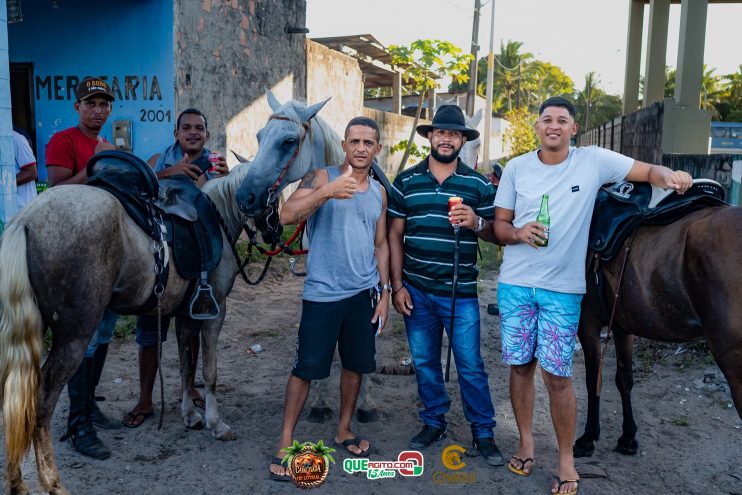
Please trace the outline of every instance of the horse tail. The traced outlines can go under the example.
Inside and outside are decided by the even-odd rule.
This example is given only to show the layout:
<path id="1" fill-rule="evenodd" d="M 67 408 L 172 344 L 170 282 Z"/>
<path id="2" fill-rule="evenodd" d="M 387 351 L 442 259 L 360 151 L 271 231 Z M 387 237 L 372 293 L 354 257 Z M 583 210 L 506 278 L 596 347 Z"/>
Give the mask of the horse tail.
<path id="1" fill-rule="evenodd" d="M 5 429 L 5 446 L 6 458 L 9 468 L 18 466 L 30 448 L 36 424 L 37 396 L 40 379 L 40 363 L 42 343 L 42 320 L 29 279 L 27 256 L 27 234 L 23 223 L 14 222 L 5 231 L 2 237 L 0 247 L 0 320 L 0 403 L 3 409 Z"/>

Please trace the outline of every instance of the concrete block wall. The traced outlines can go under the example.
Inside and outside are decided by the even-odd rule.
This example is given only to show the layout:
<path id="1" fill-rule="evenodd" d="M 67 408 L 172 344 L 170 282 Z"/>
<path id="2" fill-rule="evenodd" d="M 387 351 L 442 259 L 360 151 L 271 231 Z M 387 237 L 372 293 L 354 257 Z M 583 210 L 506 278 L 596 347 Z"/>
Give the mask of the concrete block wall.
<path id="1" fill-rule="evenodd" d="M 307 72 L 306 89 L 308 103 L 313 104 L 331 97 L 319 114 L 341 137 L 349 120 L 362 114 L 363 102 L 363 76 L 358 64 L 357 60 L 342 53 L 307 39 L 306 44 Z"/>
<path id="2" fill-rule="evenodd" d="M 306 69 L 304 33 L 289 33 L 289 29 L 303 28 L 305 24 L 306 0 L 174 0 L 174 45 L 176 106 L 178 111 L 191 106 L 201 109 L 208 117 L 211 136 L 210 147 L 223 152 L 233 149 L 247 158 L 257 152 L 256 134 L 265 124 L 271 112 L 265 97 L 265 89 L 272 89 L 281 102 L 291 99 L 305 99 Z M 235 164 L 236 160 L 227 152 L 229 165 Z"/>
<path id="3" fill-rule="evenodd" d="M 414 123 L 414 118 L 382 111 L 373 108 L 363 107 L 363 115 L 375 120 L 379 126 L 381 131 L 381 141 L 382 149 L 379 155 L 379 162 L 389 176 L 393 176 L 398 168 L 403 155 L 403 151 L 392 154 L 390 148 L 400 141 L 408 139 Z M 415 133 L 415 143 L 419 146 L 429 146 L 429 141 Z M 418 125 L 423 124 L 430 124 L 429 121 L 421 119 Z M 418 159 L 413 159 L 416 163 Z"/>

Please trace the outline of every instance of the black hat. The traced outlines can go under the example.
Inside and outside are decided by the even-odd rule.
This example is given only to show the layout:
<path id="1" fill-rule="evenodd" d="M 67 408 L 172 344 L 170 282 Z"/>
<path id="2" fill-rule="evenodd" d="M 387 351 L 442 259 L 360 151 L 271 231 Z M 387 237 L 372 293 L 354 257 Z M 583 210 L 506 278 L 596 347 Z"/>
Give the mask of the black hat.
<path id="1" fill-rule="evenodd" d="M 470 141 L 478 138 L 480 134 L 477 130 L 466 126 L 465 118 L 462 109 L 455 105 L 443 105 L 438 108 L 431 125 L 418 125 L 417 130 L 418 134 L 426 138 L 428 137 L 428 133 L 435 129 L 456 130 L 461 131 L 466 138 Z"/>
<path id="2" fill-rule="evenodd" d="M 76 96 L 78 101 L 83 101 L 94 96 L 101 96 L 109 101 L 114 101 L 115 98 L 110 87 L 105 81 L 100 78 L 94 77 L 87 77 L 78 84 L 76 91 Z"/>

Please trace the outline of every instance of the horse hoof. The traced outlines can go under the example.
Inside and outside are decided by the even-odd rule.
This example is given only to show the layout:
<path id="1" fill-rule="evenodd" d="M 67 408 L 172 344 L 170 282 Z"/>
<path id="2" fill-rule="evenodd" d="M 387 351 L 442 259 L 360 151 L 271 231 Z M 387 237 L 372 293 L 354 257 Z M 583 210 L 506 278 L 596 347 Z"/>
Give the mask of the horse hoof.
<path id="1" fill-rule="evenodd" d="M 228 441 L 235 440 L 237 435 L 232 431 L 230 427 L 222 423 L 212 430 L 212 434 L 215 439 L 222 441 Z"/>
<path id="2" fill-rule="evenodd" d="M 367 409 L 369 410 L 359 409 L 357 410 L 356 415 L 358 422 L 363 423 L 370 423 L 375 422 L 379 420 L 379 414 L 378 409 L 374 408 L 375 409 Z"/>
<path id="3" fill-rule="evenodd" d="M 627 440 L 620 438 L 614 450 L 619 453 L 626 455 L 635 455 L 638 451 L 638 443 L 635 439 Z"/>
<path id="4" fill-rule="evenodd" d="M 194 430 L 201 430 L 205 428 L 205 423 L 201 415 L 197 413 L 193 413 L 184 418 L 184 423 L 186 428 Z"/>
<path id="5" fill-rule="evenodd" d="M 9 487 L 9 493 L 12 495 L 28 495 L 29 491 L 27 485 L 22 481 L 21 480 L 20 484 L 13 486 Z"/>
<path id="6" fill-rule="evenodd" d="M 581 441 L 579 438 L 575 443 L 573 447 L 573 453 L 574 457 L 591 457 L 595 451 L 595 447 L 594 442 L 590 441 Z"/>
<path id="7" fill-rule="evenodd" d="M 328 407 L 311 407 L 307 420 L 311 422 L 316 423 L 323 423 L 329 421 L 332 417 L 332 410 Z"/>

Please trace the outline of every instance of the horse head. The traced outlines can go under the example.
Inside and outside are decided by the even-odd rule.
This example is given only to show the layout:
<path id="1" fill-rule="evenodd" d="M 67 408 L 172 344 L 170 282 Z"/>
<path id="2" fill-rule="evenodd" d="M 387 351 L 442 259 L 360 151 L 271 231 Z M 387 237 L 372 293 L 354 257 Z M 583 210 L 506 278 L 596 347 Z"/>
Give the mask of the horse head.
<path id="1" fill-rule="evenodd" d="M 259 148 L 245 179 L 239 186 L 236 197 L 238 206 L 243 213 L 250 217 L 258 217 L 277 200 L 281 191 L 285 186 L 302 178 L 310 169 L 325 166 L 324 133 L 315 130 L 315 117 L 328 100 L 309 106 L 292 100 L 282 105 L 269 90 L 266 97 L 273 112 L 265 127 L 257 133 Z"/>

